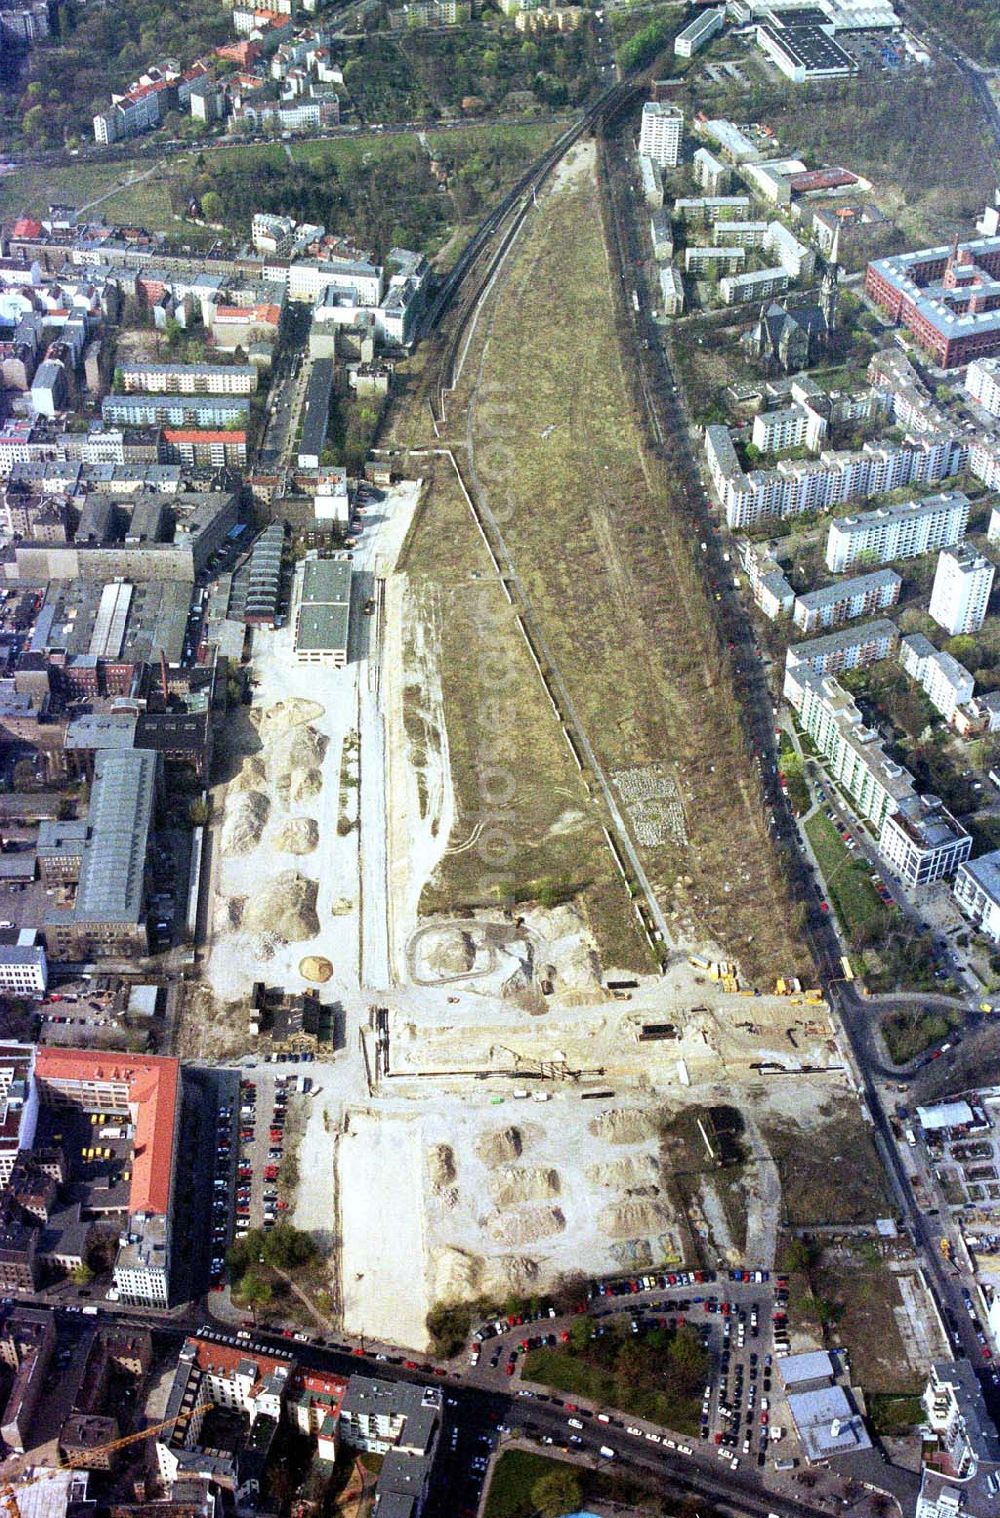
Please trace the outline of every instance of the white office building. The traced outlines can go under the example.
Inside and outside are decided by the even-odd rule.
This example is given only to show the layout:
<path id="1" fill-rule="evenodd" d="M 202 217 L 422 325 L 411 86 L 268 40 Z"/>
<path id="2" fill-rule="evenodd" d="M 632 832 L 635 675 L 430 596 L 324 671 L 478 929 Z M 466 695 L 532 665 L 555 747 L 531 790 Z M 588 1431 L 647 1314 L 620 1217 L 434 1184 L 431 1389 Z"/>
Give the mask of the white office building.
<path id="1" fill-rule="evenodd" d="M 1000 361 L 996 358 L 984 358 L 972 361 L 968 367 L 965 380 L 965 388 L 968 394 L 994 416 L 1000 417 Z"/>
<path id="2" fill-rule="evenodd" d="M 680 162 L 684 117 L 681 108 L 659 102 L 647 101 L 643 107 L 639 146 L 640 154 L 648 156 L 661 168 L 675 166 Z"/>
<path id="3" fill-rule="evenodd" d="M 953 889 L 955 899 L 965 914 L 983 934 L 995 942 L 1000 942 L 1000 850 L 995 850 L 962 864 L 957 873 Z"/>
<path id="4" fill-rule="evenodd" d="M 45 995 L 48 983 L 46 954 L 33 929 L 25 929 L 18 934 L 17 942 L 0 946 L 0 992 L 15 998 L 37 998 Z"/>
<path id="5" fill-rule="evenodd" d="M 825 563 L 832 572 L 843 572 L 863 557 L 876 563 L 886 563 L 895 559 L 911 557 L 960 542 L 966 530 L 970 502 L 961 491 L 946 491 L 919 501 L 836 519 L 829 528 Z"/>
<path id="6" fill-rule="evenodd" d="M 966 542 L 943 549 L 939 556 L 929 606 L 930 616 L 951 635 L 970 634 L 979 631 L 984 621 L 995 572 L 995 565 Z"/>

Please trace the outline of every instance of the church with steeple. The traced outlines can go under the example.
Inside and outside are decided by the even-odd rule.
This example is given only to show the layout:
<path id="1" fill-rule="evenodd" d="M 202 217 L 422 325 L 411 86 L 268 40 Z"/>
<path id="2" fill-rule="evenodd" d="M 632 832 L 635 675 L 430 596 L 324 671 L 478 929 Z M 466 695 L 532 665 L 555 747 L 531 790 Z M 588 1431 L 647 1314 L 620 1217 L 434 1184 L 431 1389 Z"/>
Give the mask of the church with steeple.
<path id="1" fill-rule="evenodd" d="M 822 279 L 818 303 L 790 307 L 787 300 L 762 306 L 758 321 L 741 339 L 741 347 L 769 371 L 796 372 L 816 363 L 825 353 L 836 329 L 839 300 L 839 227 L 835 234 Z"/>

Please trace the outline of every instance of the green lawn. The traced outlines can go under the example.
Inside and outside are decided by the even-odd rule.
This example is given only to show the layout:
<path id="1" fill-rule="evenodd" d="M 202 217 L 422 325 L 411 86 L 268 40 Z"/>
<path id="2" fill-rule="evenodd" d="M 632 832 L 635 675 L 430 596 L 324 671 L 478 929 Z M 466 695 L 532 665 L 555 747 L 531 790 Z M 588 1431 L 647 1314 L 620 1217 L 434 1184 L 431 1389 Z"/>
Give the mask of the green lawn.
<path id="1" fill-rule="evenodd" d="M 642 1417 L 691 1436 L 698 1432 L 701 1394 L 709 1366 L 708 1357 L 691 1328 L 682 1328 L 675 1335 L 659 1328 L 639 1338 L 610 1332 L 588 1341 L 581 1349 L 570 1346 L 528 1352 L 522 1368 L 523 1378 Z"/>
<path id="2" fill-rule="evenodd" d="M 484 1512 L 484 1518 L 526 1518 L 536 1510 L 530 1494 L 532 1487 L 544 1476 L 566 1468 L 566 1463 L 548 1457 L 521 1450 L 511 1450 L 501 1456 L 495 1465 Z"/>
<path id="3" fill-rule="evenodd" d="M 821 871 L 830 902 L 845 933 L 850 936 L 871 926 L 884 924 L 890 909 L 882 902 L 869 878 L 869 867 L 866 860 L 846 848 L 837 830 L 823 812 L 817 812 L 804 826 Z"/>

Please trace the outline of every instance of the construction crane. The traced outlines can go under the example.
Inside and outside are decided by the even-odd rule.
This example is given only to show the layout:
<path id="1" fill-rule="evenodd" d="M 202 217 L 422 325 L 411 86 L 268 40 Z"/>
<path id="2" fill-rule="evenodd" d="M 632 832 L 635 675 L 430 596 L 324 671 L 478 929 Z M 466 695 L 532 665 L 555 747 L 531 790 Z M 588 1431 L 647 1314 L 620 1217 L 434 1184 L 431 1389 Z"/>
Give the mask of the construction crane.
<path id="1" fill-rule="evenodd" d="M 49 1479 L 63 1469 L 72 1470 L 86 1468 L 92 1464 L 96 1457 L 102 1459 L 121 1449 L 146 1440 L 172 1427 L 182 1420 L 192 1418 L 215 1405 L 209 1399 L 188 1410 L 183 1410 L 172 1417 L 135 1432 L 85 1451 L 77 1452 L 64 1458 L 61 1466 L 40 1471 L 24 1481 L 18 1482 L 8 1479 L 0 1488 L 0 1501 L 9 1518 L 22 1518 L 16 1492 L 22 1487 Z"/>

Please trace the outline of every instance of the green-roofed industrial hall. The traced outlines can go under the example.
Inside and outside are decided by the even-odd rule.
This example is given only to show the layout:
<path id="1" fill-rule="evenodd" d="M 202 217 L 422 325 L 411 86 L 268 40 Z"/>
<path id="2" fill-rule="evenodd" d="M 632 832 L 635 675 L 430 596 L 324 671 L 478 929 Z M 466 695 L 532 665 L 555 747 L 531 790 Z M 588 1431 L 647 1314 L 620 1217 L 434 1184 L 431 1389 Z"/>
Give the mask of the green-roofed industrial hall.
<path id="1" fill-rule="evenodd" d="M 295 652 L 299 663 L 346 666 L 349 632 L 352 565 L 348 557 L 324 558 L 309 556 L 303 563 L 302 586 L 295 623 Z"/>

